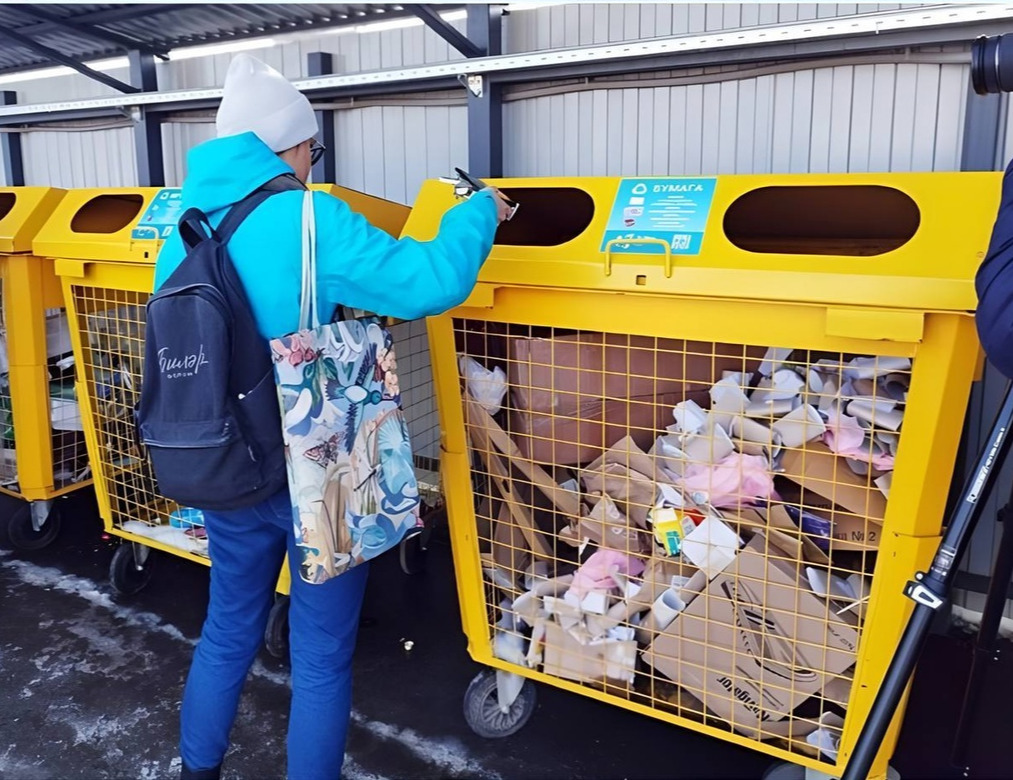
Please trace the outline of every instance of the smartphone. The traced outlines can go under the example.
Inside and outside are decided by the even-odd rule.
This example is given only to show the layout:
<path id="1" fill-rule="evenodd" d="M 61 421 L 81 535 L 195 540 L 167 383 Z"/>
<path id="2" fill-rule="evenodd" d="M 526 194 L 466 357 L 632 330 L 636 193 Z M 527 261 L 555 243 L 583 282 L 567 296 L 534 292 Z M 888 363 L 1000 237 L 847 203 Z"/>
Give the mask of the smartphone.
<path id="1" fill-rule="evenodd" d="M 488 185 L 484 182 L 471 176 L 465 171 L 459 168 L 454 169 L 460 180 L 469 185 L 474 191 L 479 191 L 488 187 Z"/>
<path id="2" fill-rule="evenodd" d="M 468 185 L 475 192 L 486 189 L 489 185 L 483 181 L 473 177 L 465 171 L 459 168 L 455 168 L 455 172 L 461 181 Z M 513 218 L 519 207 L 518 203 L 504 196 L 506 202 L 510 209 L 510 213 L 507 217 L 507 221 Z"/>

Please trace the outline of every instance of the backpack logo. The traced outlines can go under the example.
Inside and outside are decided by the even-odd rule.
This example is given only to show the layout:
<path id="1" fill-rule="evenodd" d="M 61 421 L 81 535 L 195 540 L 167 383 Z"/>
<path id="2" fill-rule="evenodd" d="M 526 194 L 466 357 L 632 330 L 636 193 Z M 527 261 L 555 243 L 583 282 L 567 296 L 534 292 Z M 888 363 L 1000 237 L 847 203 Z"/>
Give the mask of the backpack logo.
<path id="1" fill-rule="evenodd" d="M 202 366 L 209 365 L 209 361 L 205 357 L 204 345 L 201 343 L 197 352 L 179 357 L 175 357 L 168 354 L 168 347 L 164 347 L 158 350 L 158 361 L 161 374 L 167 379 L 173 379 L 193 377 L 198 374 Z"/>

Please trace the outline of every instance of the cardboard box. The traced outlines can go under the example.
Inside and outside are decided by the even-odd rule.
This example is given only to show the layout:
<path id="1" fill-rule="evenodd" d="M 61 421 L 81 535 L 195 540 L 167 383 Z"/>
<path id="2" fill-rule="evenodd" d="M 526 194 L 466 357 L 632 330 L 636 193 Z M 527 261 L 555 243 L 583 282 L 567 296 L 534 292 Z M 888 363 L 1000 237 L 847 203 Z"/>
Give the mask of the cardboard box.
<path id="1" fill-rule="evenodd" d="M 649 533 L 638 528 L 622 513 L 611 498 L 606 495 L 599 500 L 588 515 L 580 519 L 577 534 L 581 541 L 589 538 L 597 547 L 622 551 L 635 555 L 649 553 L 651 549 L 651 541 Z"/>
<path id="2" fill-rule="evenodd" d="M 859 636 L 852 615 L 838 616 L 808 588 L 798 564 L 788 561 L 780 550 L 769 545 L 763 534 L 757 534 L 731 565 L 708 586 L 642 654 L 645 662 L 704 702 L 709 710 L 749 737 L 763 737 L 766 724 L 785 720 L 796 707 L 854 664 Z"/>
<path id="3" fill-rule="evenodd" d="M 765 351 L 758 348 L 614 334 L 586 332 L 549 339 L 511 339 L 509 346 L 508 378 L 514 407 L 512 430 L 525 455 L 539 462 L 573 465 L 591 461 L 626 435 L 632 435 L 642 449 L 650 448 L 655 432 L 671 423 L 671 407 L 690 397 L 707 406 L 710 387 L 721 378 L 722 370 L 751 371 L 758 365 Z"/>
<path id="4" fill-rule="evenodd" d="M 510 418 L 511 434 L 524 456 L 536 462 L 568 466 L 586 464 L 601 456 L 606 450 L 629 435 L 641 449 L 649 449 L 659 431 L 672 422 L 672 408 L 685 397 L 677 392 L 664 395 L 618 400 L 587 399 L 582 406 L 565 414 L 513 409 Z M 705 390 L 699 397 L 705 397 Z"/>
<path id="5" fill-rule="evenodd" d="M 824 497 L 855 515 L 882 522 L 886 512 L 887 500 L 879 489 L 869 478 L 856 475 L 847 464 L 846 459 L 833 453 L 826 445 L 818 442 L 811 442 L 801 449 L 784 449 L 781 461 L 783 476 L 805 489 Z"/>
<path id="6" fill-rule="evenodd" d="M 835 504 L 827 498 L 811 490 L 805 490 L 795 483 L 786 481 L 783 485 L 779 485 L 777 490 L 786 505 L 796 511 L 790 514 L 794 518 L 800 507 L 803 512 L 823 519 L 829 524 L 833 550 L 862 551 L 873 551 L 878 550 L 883 531 L 882 522 L 872 518 L 856 515 Z"/>
<path id="7" fill-rule="evenodd" d="M 626 437 L 610 447 L 610 449 L 581 472 L 581 478 L 588 494 L 592 496 L 607 495 L 620 504 L 620 508 L 640 527 L 646 529 L 648 512 L 654 506 L 657 483 L 671 481 L 663 476 L 655 458 L 646 454 L 631 437 Z"/>
<path id="8" fill-rule="evenodd" d="M 545 621 L 543 671 L 547 674 L 566 679 L 582 682 L 600 682 L 609 681 L 629 684 L 634 681 L 637 649 L 636 642 L 607 639 L 583 645 L 552 620 Z"/>

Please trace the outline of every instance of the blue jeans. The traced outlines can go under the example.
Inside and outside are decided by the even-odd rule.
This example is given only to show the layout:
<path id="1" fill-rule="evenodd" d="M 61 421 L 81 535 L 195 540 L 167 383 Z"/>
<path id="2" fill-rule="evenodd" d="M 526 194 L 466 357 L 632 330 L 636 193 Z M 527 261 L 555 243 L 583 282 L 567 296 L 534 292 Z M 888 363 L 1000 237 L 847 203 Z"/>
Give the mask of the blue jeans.
<path id="1" fill-rule="evenodd" d="M 211 565 L 209 608 L 185 687 L 181 711 L 181 757 L 190 770 L 210 769 L 223 763 L 243 683 L 261 645 L 283 557 L 288 551 L 292 583 L 289 618 L 292 696 L 287 746 L 288 776 L 289 780 L 320 780 L 340 777 L 351 707 L 351 664 L 368 570 L 365 564 L 317 586 L 305 583 L 297 573 L 291 508 L 286 490 L 252 508 L 225 512 L 205 512 Z"/>

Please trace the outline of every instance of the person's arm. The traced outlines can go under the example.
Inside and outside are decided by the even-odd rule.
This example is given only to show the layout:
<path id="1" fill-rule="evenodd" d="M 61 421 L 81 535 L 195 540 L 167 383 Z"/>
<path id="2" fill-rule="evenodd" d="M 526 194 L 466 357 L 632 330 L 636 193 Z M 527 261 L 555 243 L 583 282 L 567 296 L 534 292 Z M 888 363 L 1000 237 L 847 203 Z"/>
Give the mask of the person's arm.
<path id="1" fill-rule="evenodd" d="M 424 242 L 409 238 L 397 240 L 375 227 L 337 198 L 321 193 L 315 197 L 318 282 L 327 305 L 341 305 L 407 320 L 438 314 L 463 302 L 474 287 L 480 269 L 491 250 L 499 219 L 495 195 L 490 191 L 480 191 L 446 213 L 434 240 Z"/>

